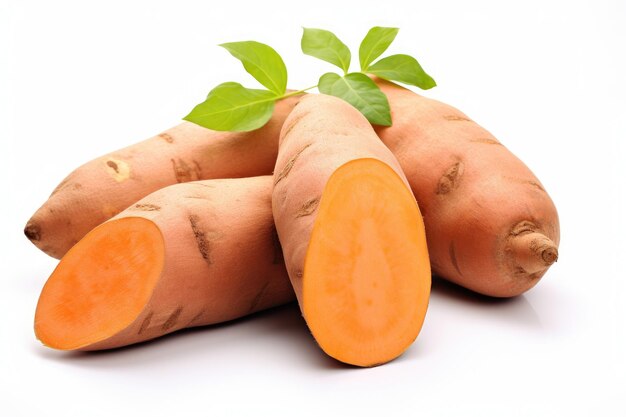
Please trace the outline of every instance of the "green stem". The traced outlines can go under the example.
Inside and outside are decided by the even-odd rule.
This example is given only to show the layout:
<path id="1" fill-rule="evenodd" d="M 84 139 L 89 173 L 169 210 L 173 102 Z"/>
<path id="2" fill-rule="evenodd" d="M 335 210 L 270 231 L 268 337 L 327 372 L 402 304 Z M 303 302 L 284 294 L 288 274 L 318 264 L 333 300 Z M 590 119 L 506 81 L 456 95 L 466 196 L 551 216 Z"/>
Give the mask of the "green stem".
<path id="1" fill-rule="evenodd" d="M 278 100 L 284 99 L 289 97 L 301 94 L 307 91 L 317 87 L 317 85 L 315 85 L 304 89 L 292 92 L 291 92 L 280 97 Z"/>

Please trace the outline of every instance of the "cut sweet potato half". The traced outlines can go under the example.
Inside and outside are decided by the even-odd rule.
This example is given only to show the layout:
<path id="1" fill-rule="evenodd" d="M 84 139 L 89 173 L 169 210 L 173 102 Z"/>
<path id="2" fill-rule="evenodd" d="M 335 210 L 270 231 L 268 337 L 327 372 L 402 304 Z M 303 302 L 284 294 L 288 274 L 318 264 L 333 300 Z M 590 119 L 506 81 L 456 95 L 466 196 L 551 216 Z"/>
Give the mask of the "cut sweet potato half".
<path id="1" fill-rule="evenodd" d="M 272 177 L 267 176 L 238 179 L 201 181 L 170 186 L 148 196 L 90 232 L 64 256 L 42 290 L 35 317 L 35 333 L 46 346 L 63 350 L 96 350 L 123 346 L 155 338 L 184 328 L 223 322 L 290 301 L 294 298 L 283 262 L 273 223 L 271 204 Z"/>
<path id="2" fill-rule="evenodd" d="M 135 321 L 150 299 L 155 286 L 163 271 L 165 250 L 163 238 L 157 226 L 149 220 L 139 217 L 128 217 L 106 223 L 92 231 L 66 254 L 44 286 L 36 311 L 35 322 L 35 331 L 38 338 L 43 344 L 53 348 L 65 350 L 78 349 L 104 340 L 126 328 Z"/>
<path id="3" fill-rule="evenodd" d="M 422 326 L 426 311 L 430 289 L 430 270 L 424 230 L 419 210 L 412 195 L 400 178 L 389 166 L 375 159 L 358 159 L 343 165 L 332 174 L 323 192 L 306 256 L 303 277 L 302 307 L 304 316 L 317 342 L 327 354 L 343 362 L 364 366 L 370 366 L 386 362 L 400 355 L 416 338 Z"/>
<path id="4" fill-rule="evenodd" d="M 364 116 L 346 102 L 332 96 L 314 95 L 303 97 L 283 125 L 274 179 L 272 207 L 288 273 L 304 317 L 319 346 L 330 356 L 343 362 L 359 366 L 372 366 L 392 360 L 408 348 L 420 331 L 426 312 L 430 290 L 431 274 L 422 216 L 398 161 L 380 141 Z"/>

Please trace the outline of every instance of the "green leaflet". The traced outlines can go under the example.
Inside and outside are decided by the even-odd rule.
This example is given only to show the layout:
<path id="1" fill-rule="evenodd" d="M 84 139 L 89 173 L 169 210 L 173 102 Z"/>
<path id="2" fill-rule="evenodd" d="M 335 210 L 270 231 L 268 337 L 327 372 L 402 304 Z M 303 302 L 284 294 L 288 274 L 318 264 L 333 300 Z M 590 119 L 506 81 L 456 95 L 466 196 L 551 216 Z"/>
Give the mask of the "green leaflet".
<path id="1" fill-rule="evenodd" d="M 416 59 L 408 55 L 401 54 L 397 54 L 382 59 L 370 66 L 366 72 L 388 80 L 397 81 L 407 84 L 416 86 L 422 89 L 426 90 L 436 86 L 436 82 L 422 68 Z"/>
<path id="2" fill-rule="evenodd" d="M 349 103 L 359 110 L 367 119 L 370 123 L 380 125 L 387 126 L 391 126 L 391 120 L 390 109 L 387 98 L 373 81 L 368 77 L 361 73 L 351 73 L 342 77 L 334 73 L 326 73 L 319 79 L 318 88 L 321 93 L 335 96 L 341 98 Z"/>
<path id="3" fill-rule="evenodd" d="M 383 58 L 372 64 L 377 59 L 386 51 L 399 32 L 398 28 L 374 26 L 370 29 L 360 44 L 359 51 L 360 72 L 348 73 L 351 61 L 351 51 L 332 31 L 304 27 L 301 43 L 303 53 L 326 61 L 342 69 L 343 76 L 333 73 L 324 74 L 319 80 L 318 87 L 320 92 L 341 98 L 355 107 L 373 124 L 388 126 L 392 123 L 388 100 L 368 74 L 426 89 L 436 86 L 435 81 L 425 72 L 416 59 L 408 55 L 398 54 Z M 254 41 L 224 43 L 220 45 L 241 61 L 246 71 L 269 90 L 249 89 L 235 82 L 222 83 L 211 91 L 204 102 L 196 106 L 184 119 L 213 130 L 228 131 L 249 131 L 262 127 L 271 117 L 276 101 L 301 93 L 315 87 L 287 93 L 287 70 L 281 56 L 270 46 Z"/>
<path id="4" fill-rule="evenodd" d="M 219 85 L 210 92 L 204 102 L 197 105 L 184 119 L 210 129 L 221 131 L 250 131 L 262 127 L 271 118 L 277 97 L 274 92 L 263 90 L 245 88 L 241 84 L 233 82 L 227 82 Z"/>
<path id="5" fill-rule="evenodd" d="M 361 71 L 366 72 L 370 64 L 384 52 L 385 52 L 396 36 L 399 30 L 398 28 L 382 27 L 377 26 L 370 29 L 360 45 L 359 50 L 359 56 Z"/>
<path id="6" fill-rule="evenodd" d="M 267 45 L 253 41 L 237 42 L 225 43 L 220 45 L 229 51 L 233 56 L 241 61 L 246 71 L 264 86 L 279 96 L 285 94 L 287 83 L 287 69 L 281 57 L 274 49 Z"/>
<path id="7" fill-rule="evenodd" d="M 304 28 L 303 35 L 301 41 L 301 48 L 303 53 L 320 59 L 328 62 L 341 68 L 345 75 L 349 69 L 351 58 L 351 54 L 349 48 L 335 36 L 332 32 L 320 29 Z"/>

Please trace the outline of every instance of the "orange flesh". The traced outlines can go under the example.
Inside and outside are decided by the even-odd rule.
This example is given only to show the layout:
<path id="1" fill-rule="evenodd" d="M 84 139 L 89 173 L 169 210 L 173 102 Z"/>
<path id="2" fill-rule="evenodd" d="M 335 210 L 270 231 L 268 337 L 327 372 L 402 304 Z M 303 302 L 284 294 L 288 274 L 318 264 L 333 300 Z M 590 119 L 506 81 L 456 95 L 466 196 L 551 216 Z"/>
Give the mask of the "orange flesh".
<path id="1" fill-rule="evenodd" d="M 387 362 L 400 355 L 416 338 L 420 330 L 426 313 L 431 283 L 430 267 L 423 223 L 419 209 L 412 194 L 404 183 L 390 167 L 376 159 L 358 159 L 343 165 L 333 173 L 325 187 L 307 251 L 303 276 L 302 309 L 308 325 L 321 348 L 329 355 L 343 362 L 360 366 L 372 366 Z"/>
<path id="2" fill-rule="evenodd" d="M 35 318 L 35 330 L 37 337 L 43 344 L 53 348 L 65 350 L 79 349 L 109 338 L 129 326 L 144 309 L 163 270 L 164 260 L 164 242 L 160 231 L 154 223 L 147 219 L 136 217 L 127 217 L 105 223 L 91 231 L 65 255 L 44 286 L 37 307 Z"/>

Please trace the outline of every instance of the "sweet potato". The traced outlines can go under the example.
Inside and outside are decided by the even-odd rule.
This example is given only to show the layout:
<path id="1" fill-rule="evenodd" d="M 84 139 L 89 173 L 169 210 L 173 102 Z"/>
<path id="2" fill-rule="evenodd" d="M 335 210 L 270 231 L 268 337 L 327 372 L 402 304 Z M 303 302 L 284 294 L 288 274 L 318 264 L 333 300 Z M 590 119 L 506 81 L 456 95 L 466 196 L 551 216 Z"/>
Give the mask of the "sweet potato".
<path id="1" fill-rule="evenodd" d="M 35 331 L 38 338 L 49 347 L 65 350 L 92 350 L 118 347 L 147 340 L 184 328 L 226 321 L 260 310 L 291 301 L 294 297 L 284 266 L 273 223 L 271 204 L 272 177 L 201 181 L 170 186 L 153 193 L 90 232 L 65 255 L 44 286 L 36 310 Z"/>
<path id="2" fill-rule="evenodd" d="M 245 177 L 271 174 L 276 158 L 279 133 L 285 118 L 299 98 L 295 96 L 278 102 L 271 120 L 262 129 L 244 133 L 211 131 L 187 121 L 154 137 L 95 159 L 76 169 L 59 184 L 48 199 L 27 223 L 24 233 L 41 250 L 53 257 L 60 258 L 79 240 L 94 227 L 112 217 L 148 194 L 166 186 L 178 183 L 204 179 Z"/>
<path id="3" fill-rule="evenodd" d="M 493 296 L 515 296 L 533 287 L 558 257 L 559 225 L 557 212 L 544 187 L 528 168 L 487 131 L 458 110 L 443 103 L 423 97 L 389 82 L 376 80 L 388 97 L 392 111 L 393 126 L 375 130 L 400 162 L 423 212 L 429 245 L 432 271 L 436 274 L 478 292 Z M 166 134 L 127 148 L 120 155 L 138 155 L 132 161 L 134 171 L 144 173 L 142 178 L 119 183 L 109 174 L 114 174 L 106 156 L 87 164 L 72 174 L 58 188 L 51 198 L 30 220 L 24 233 L 37 245 L 52 256 L 59 257 L 88 230 L 158 187 L 172 182 L 220 176 L 238 176 L 271 173 L 276 155 L 279 125 L 294 101 L 277 106 L 275 118 L 256 134 L 218 134 L 190 124 L 183 124 Z M 174 161 L 191 161 L 199 155 L 205 156 L 197 163 L 203 168 L 195 174 L 182 175 L 183 169 L 173 172 Z M 175 140 L 176 148 L 170 147 L 169 140 Z M 112 153 L 113 160 L 119 160 L 119 154 Z"/>
<path id="4" fill-rule="evenodd" d="M 380 141 L 364 116 L 346 102 L 330 96 L 316 95 L 303 98 L 287 119 L 281 133 L 281 140 L 275 169 L 272 207 L 288 273 L 304 317 L 319 346 L 330 356 L 346 363 L 361 366 L 373 366 L 395 359 L 415 340 L 423 323 L 428 303 L 431 276 L 423 222 L 419 209 L 398 163 L 391 153 Z"/>
<path id="5" fill-rule="evenodd" d="M 555 206 L 541 183 L 529 169 L 491 134 L 458 110 L 446 104 L 423 97 L 389 82 L 376 80 L 388 98 L 392 110 L 393 127 L 377 127 L 377 133 L 398 159 L 407 177 L 424 215 L 432 268 L 434 273 L 474 291 L 491 296 L 508 297 L 521 294 L 534 286 L 558 257 L 559 221 Z"/>

